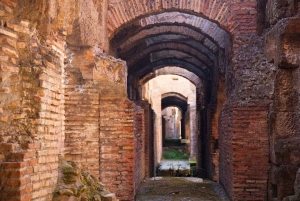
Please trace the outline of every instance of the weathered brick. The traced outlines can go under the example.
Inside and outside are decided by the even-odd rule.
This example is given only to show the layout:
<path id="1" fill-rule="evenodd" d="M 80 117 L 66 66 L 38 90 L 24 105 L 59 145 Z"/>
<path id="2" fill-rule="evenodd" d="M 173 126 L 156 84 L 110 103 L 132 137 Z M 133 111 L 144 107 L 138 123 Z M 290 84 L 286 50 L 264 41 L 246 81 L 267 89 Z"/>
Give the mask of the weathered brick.
<path id="1" fill-rule="evenodd" d="M 2 63 L 0 67 L 1 71 L 5 72 L 18 73 L 19 72 L 19 68 L 14 66 L 10 66 L 3 64 Z"/>

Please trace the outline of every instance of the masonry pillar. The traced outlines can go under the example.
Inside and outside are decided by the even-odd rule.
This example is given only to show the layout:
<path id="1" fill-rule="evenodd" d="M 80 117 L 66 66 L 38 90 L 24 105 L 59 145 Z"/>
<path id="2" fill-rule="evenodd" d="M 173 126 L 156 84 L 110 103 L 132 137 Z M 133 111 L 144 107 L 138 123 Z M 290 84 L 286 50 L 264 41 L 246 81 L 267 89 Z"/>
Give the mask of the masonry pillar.
<path id="1" fill-rule="evenodd" d="M 94 83 L 100 94 L 99 105 L 99 109 L 100 113 L 99 117 L 100 137 L 100 180 L 109 190 L 116 193 L 121 200 L 132 200 L 134 195 L 135 177 L 135 162 L 139 162 L 138 150 L 133 149 L 138 146 L 139 141 L 135 139 L 134 122 L 134 104 L 127 99 L 126 88 L 126 75 L 127 71 L 125 62 L 116 59 L 112 57 L 103 56 L 95 56 L 95 67 L 93 70 L 93 77 Z M 136 173 L 138 177 L 142 176 Z"/>
<path id="2" fill-rule="evenodd" d="M 263 49 L 263 38 L 254 34 L 242 34 L 240 35 L 235 35 L 233 39 L 233 48 L 232 66 L 227 67 L 227 78 L 226 82 L 230 84 L 226 85 L 227 99 L 223 106 L 218 125 L 219 127 L 220 169 L 219 167 L 220 178 L 220 182 L 225 188 L 232 200 L 267 200 L 268 173 L 270 168 L 269 159 L 269 123 L 270 107 L 273 103 L 272 98 L 274 94 L 274 65 L 268 62 Z M 229 82 L 235 83 L 232 86 Z"/>
<path id="3" fill-rule="evenodd" d="M 227 106 L 223 107 L 221 124 L 220 143 L 220 181 L 224 186 L 230 196 L 236 200 L 240 200 L 255 199 L 253 198 L 259 199 L 266 198 L 267 191 L 266 189 L 268 177 L 267 174 L 269 169 L 268 158 L 269 149 L 268 146 L 268 124 L 267 120 L 268 112 L 268 107 L 265 105 L 249 105 L 246 107 L 241 108 L 236 106 Z"/>

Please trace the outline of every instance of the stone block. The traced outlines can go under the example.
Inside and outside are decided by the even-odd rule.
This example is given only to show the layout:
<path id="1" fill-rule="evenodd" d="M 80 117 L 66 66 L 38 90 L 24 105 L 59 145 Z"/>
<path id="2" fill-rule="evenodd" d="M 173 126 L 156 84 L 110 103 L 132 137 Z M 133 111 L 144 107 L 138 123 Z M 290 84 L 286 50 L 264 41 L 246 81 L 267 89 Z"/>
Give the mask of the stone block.
<path id="1" fill-rule="evenodd" d="M 284 68 L 292 68 L 299 67 L 300 63 L 300 59 L 299 55 L 300 49 L 300 42 L 298 38 L 300 31 L 300 18 L 295 17 L 293 18 L 286 18 L 281 20 L 266 34 L 265 39 L 265 43 L 264 47 L 266 56 L 271 63 L 272 60 L 277 67 Z"/>

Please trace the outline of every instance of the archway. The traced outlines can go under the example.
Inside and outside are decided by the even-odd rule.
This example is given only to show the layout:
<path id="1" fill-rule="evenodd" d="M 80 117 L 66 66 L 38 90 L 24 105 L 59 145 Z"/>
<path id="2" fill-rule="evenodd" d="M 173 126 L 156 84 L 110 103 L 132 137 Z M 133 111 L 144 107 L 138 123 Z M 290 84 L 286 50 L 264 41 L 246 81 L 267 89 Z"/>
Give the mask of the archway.
<path id="1" fill-rule="evenodd" d="M 235 34 L 256 33 L 256 20 L 250 12 L 255 12 L 255 4 L 233 4 L 226 2 L 216 2 L 212 4 L 192 0 L 190 4 L 186 4 L 181 1 L 177 4 L 172 1 L 168 3 L 163 1 L 159 5 L 154 2 L 141 7 L 130 8 L 129 4 L 123 3 L 112 3 L 116 8 L 111 8 L 108 14 L 110 17 L 108 31 L 110 39 L 110 52 L 117 57 L 127 61 L 128 69 L 127 92 L 130 100 L 137 101 L 142 99 L 143 90 L 140 84 L 143 80 L 153 76 L 163 68 L 175 66 L 195 74 L 201 81 L 202 85 L 201 90 L 197 90 L 197 101 L 196 106 L 198 127 L 196 132 L 199 136 L 198 151 L 200 158 L 207 158 L 200 168 L 205 169 L 205 176 L 216 181 L 219 179 L 219 148 L 218 144 L 219 134 L 219 127 L 218 122 L 223 104 L 234 88 L 231 78 L 233 72 L 229 63 L 232 45 L 232 38 Z M 221 182 L 225 183 L 229 178 L 230 184 L 226 188 L 231 197 L 243 195 L 234 192 L 234 183 L 245 183 L 234 178 L 232 174 L 226 174 L 236 168 L 230 165 L 239 161 L 233 153 L 226 149 L 231 149 L 231 145 L 224 144 L 227 140 L 222 138 L 222 148 L 223 154 L 221 160 L 222 171 Z M 242 17 L 236 13 L 234 6 L 247 8 L 247 13 Z M 155 153 L 155 162 L 159 163 L 159 148 Z M 235 44 L 239 47 L 239 42 L 244 43 L 243 38 L 236 38 Z M 229 122 L 229 127 L 240 126 L 233 122 Z M 154 135 L 156 144 L 161 144 L 158 137 Z M 196 5 L 196 10 L 192 9 L 191 4 Z M 216 99 L 220 94 L 222 100 Z M 248 166 L 251 170 L 257 168 Z M 200 5 L 207 5 L 205 9 Z M 233 108 L 229 108 L 229 114 Z M 129 8 L 123 10 L 119 8 Z M 248 20 L 244 20 L 246 15 Z M 226 83 L 227 88 L 223 87 Z"/>
<path id="2" fill-rule="evenodd" d="M 215 22 L 195 13 L 184 12 L 166 11 L 134 18 L 133 20 L 123 25 L 115 32 L 111 36 L 111 49 L 114 54 L 127 62 L 128 68 L 128 96 L 132 101 L 141 100 L 143 92 L 142 85 L 146 81 L 158 74 L 172 74 L 172 72 L 176 72 L 189 79 L 196 84 L 196 97 L 195 112 L 196 120 L 195 125 L 198 125 L 194 132 L 197 133 L 198 140 L 196 136 L 194 140 L 198 145 L 198 150 L 193 152 L 199 153 L 196 160 L 201 161 L 201 158 L 207 158 L 198 164 L 198 169 L 205 169 L 207 178 L 212 178 L 216 173 L 218 165 L 218 156 L 213 160 L 211 155 L 212 151 L 210 146 L 211 142 L 211 127 L 212 115 L 217 103 L 217 88 L 219 77 L 226 69 L 226 59 L 230 46 L 230 37 L 228 33 Z M 156 164 L 160 162 L 161 148 L 158 148 L 155 152 Z M 161 144 L 160 139 L 155 139 L 157 144 Z M 218 181 L 218 176 L 213 177 Z M 214 139 L 219 138 L 216 135 Z"/>

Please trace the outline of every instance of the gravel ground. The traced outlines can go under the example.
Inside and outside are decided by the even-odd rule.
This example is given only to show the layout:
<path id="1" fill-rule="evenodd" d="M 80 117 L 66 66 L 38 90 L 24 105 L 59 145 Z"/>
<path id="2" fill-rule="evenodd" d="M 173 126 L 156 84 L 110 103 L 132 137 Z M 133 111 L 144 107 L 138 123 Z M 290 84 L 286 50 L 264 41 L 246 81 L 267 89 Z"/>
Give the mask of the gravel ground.
<path id="1" fill-rule="evenodd" d="M 230 201 L 227 196 L 220 184 L 215 182 L 199 179 L 201 178 L 183 177 L 158 177 L 154 178 L 145 180 L 139 192 L 137 193 L 135 201 Z"/>

